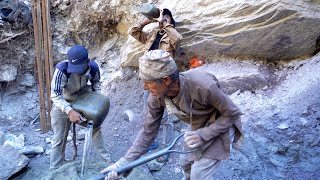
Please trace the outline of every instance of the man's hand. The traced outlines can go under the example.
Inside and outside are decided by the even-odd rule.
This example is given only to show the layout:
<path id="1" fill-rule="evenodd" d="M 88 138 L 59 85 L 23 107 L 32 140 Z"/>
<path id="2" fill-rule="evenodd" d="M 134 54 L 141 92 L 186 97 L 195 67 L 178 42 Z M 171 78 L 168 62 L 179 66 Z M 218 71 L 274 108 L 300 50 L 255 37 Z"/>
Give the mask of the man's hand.
<path id="1" fill-rule="evenodd" d="M 144 19 L 141 23 L 140 22 L 141 26 L 146 26 L 146 25 L 151 23 L 154 22 L 150 20 L 146 18 L 147 19 Z"/>
<path id="2" fill-rule="evenodd" d="M 161 22 L 163 18 L 163 9 L 161 9 L 160 12 L 160 16 L 157 18 L 153 18 L 153 22 Z"/>
<path id="3" fill-rule="evenodd" d="M 204 140 L 198 135 L 196 131 L 187 131 L 186 133 L 185 131 L 184 137 L 184 141 L 186 144 L 188 148 L 193 149 L 197 148 L 203 145 L 204 144 Z"/>
<path id="4" fill-rule="evenodd" d="M 80 120 L 83 119 L 84 119 L 79 113 L 72 109 L 73 110 L 70 110 L 68 114 L 69 120 L 73 123 L 80 124 Z"/>
<path id="5" fill-rule="evenodd" d="M 118 175 L 118 173 L 112 170 L 118 169 L 117 168 L 119 167 L 115 164 L 111 165 L 104 169 L 99 173 L 104 174 L 108 172 L 109 172 L 105 178 L 105 180 L 119 180 L 120 178 Z"/>

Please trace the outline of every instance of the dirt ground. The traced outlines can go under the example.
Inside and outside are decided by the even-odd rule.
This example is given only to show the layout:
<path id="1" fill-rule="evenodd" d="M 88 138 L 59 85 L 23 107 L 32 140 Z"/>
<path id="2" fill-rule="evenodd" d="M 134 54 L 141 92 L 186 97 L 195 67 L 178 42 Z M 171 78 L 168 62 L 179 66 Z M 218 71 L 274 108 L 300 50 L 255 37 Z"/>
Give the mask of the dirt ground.
<path id="1" fill-rule="evenodd" d="M 319 158 L 319 144 L 320 140 L 318 136 L 320 128 L 319 97 L 318 91 L 320 78 L 317 69 L 320 65 L 320 57 L 316 56 L 310 59 L 294 61 L 278 65 L 273 73 L 278 76 L 278 81 L 273 86 L 261 89 L 254 92 L 240 90 L 230 96 L 240 108 L 244 114 L 242 119 L 246 140 L 240 151 L 232 151 L 231 161 L 223 161 L 217 172 L 216 179 L 232 179 L 236 178 L 253 179 L 260 177 L 267 179 L 273 171 L 271 177 L 283 179 L 291 178 L 296 179 L 316 179 L 320 171 L 318 166 Z M 103 93 L 109 97 L 111 101 L 110 111 L 102 127 L 106 146 L 111 155 L 111 159 L 115 161 L 123 156 L 132 143 L 137 133 L 142 126 L 142 82 L 138 78 L 136 69 L 130 69 L 123 70 L 125 75 L 115 78 L 103 87 Z M 43 146 L 46 151 L 50 149 L 50 143 L 46 144 L 46 138 L 51 138 L 52 132 L 42 134 L 39 130 L 39 120 L 30 126 L 30 118 L 24 118 L 15 107 L 23 104 L 32 118 L 37 115 L 37 104 L 32 108 L 30 99 L 37 99 L 37 93 L 35 87 L 25 94 L 2 97 L 2 102 L 10 105 L 1 107 L 6 114 L 2 114 L 0 124 L 1 131 L 18 135 L 21 133 L 25 135 L 27 145 Z M 49 168 L 49 155 L 43 154 L 32 157 L 28 167 L 11 179 L 40 179 L 50 175 Z M 141 166 L 137 169 L 153 179 L 181 179 L 182 175 L 178 160 L 178 154 L 172 154 L 169 160 L 161 170 L 156 172 L 150 172 L 146 164 Z M 95 175 L 108 164 L 100 160 L 98 154 L 93 150 L 90 159 L 87 177 Z M 217 73 L 222 74 L 225 68 L 226 75 L 231 64 L 227 61 L 213 63 L 200 69 L 211 72 L 219 67 L 220 69 Z M 84 140 L 78 140 L 79 145 L 78 150 L 79 154 L 76 165 L 78 173 L 80 171 L 80 163 L 82 155 Z M 179 122 L 174 125 L 173 136 L 177 135 L 186 126 Z M 73 146 L 68 142 L 67 151 L 67 158 L 72 158 Z M 130 122 L 125 114 L 125 110 L 130 110 L 135 114 Z M 255 66 L 249 63 L 247 68 Z M 12 114 L 11 120 L 7 118 Z M 161 136 L 156 140 L 160 142 Z M 243 62 L 236 65 L 242 66 Z"/>
<path id="2" fill-rule="evenodd" d="M 208 59 L 207 64 L 195 70 L 211 72 L 229 89 L 231 99 L 236 103 L 243 113 L 242 120 L 245 140 L 240 150 L 232 150 L 230 160 L 223 161 L 217 170 L 214 179 L 319 179 L 320 173 L 320 112 L 320 96 L 319 92 L 320 84 L 320 54 L 310 57 L 287 61 L 270 61 L 258 59 L 233 59 L 212 55 L 213 59 Z M 116 161 L 124 155 L 134 140 L 143 123 L 142 115 L 143 103 L 142 81 L 138 77 L 138 68 L 120 67 L 120 49 L 127 39 L 116 31 L 116 24 L 121 21 L 120 14 L 125 12 L 129 4 L 115 14 L 111 13 L 107 14 L 108 8 L 103 11 L 97 11 L 95 15 L 101 15 L 101 19 L 90 16 L 91 12 L 85 11 L 80 14 L 73 10 L 73 3 L 64 10 L 60 8 L 69 1 L 61 1 L 62 5 L 52 11 L 53 35 L 53 48 L 55 60 L 59 61 L 63 59 L 63 55 L 72 44 L 80 43 L 85 39 L 91 39 L 87 43 L 90 53 L 90 57 L 97 56 L 97 61 L 102 71 L 102 93 L 109 97 L 111 103 L 109 113 L 102 126 L 102 130 L 106 147 L 110 153 L 112 161 Z M 44 147 L 45 152 L 30 158 L 28 166 L 11 178 L 15 180 L 46 179 L 54 179 L 56 174 L 49 171 L 49 156 L 51 145 L 52 132 L 44 133 L 40 132 L 39 111 L 39 100 L 33 40 L 32 30 L 27 27 L 17 30 L 1 25 L 1 31 L 17 33 L 25 30 L 27 32 L 0 46 L 0 59 L 2 64 L 10 63 L 17 67 L 19 72 L 15 81 L 0 83 L 0 131 L 16 135 L 23 134 L 25 138 L 25 144 Z M 147 165 L 140 166 L 128 179 L 137 179 L 178 180 L 183 177 L 179 164 L 179 154 L 171 154 L 169 160 L 160 171 L 149 171 Z M 100 170 L 108 166 L 93 149 L 91 154 L 85 179 L 98 174 Z M 75 167 L 79 176 L 81 169 L 81 163 L 84 141 L 78 133 L 78 156 L 75 162 L 68 164 L 66 168 Z M 172 131 L 172 137 L 177 136 L 187 125 L 181 122 L 176 122 Z M 72 142 L 67 143 L 66 157 L 70 160 L 73 155 L 73 149 Z M 132 117 L 128 119 L 126 112 L 131 112 Z M 23 77 L 31 77 L 31 81 L 26 81 Z M 83 127 L 78 127 L 77 132 L 83 131 Z M 155 140 L 161 143 L 161 135 Z M 76 25 L 83 22 L 85 26 Z M 76 37 L 79 32 L 81 38 Z M 181 141 L 177 147 L 181 147 Z M 75 173 L 72 177 L 77 178 Z M 74 29 L 79 27 L 84 29 Z"/>

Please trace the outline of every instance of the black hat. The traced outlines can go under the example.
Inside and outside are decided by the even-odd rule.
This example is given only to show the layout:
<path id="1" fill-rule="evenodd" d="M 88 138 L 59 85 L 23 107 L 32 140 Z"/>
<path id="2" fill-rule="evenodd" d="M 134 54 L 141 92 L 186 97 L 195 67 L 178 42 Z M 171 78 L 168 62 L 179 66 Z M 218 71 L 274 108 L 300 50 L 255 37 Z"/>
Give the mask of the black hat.
<path id="1" fill-rule="evenodd" d="M 165 15 L 169 15 L 171 19 L 171 24 L 175 27 L 176 24 L 174 19 L 173 18 L 171 11 L 168 9 L 164 8 L 162 13 L 163 17 Z"/>

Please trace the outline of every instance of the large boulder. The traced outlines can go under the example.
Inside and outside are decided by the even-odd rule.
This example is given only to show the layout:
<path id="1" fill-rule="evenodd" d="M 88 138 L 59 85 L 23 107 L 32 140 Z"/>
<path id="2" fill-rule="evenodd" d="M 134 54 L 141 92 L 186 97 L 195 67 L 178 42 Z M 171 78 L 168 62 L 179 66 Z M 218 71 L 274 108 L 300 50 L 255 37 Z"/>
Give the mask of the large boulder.
<path id="1" fill-rule="evenodd" d="M 16 150 L 15 148 L 9 145 L 1 145 L 0 148 L 0 155 L 1 153 L 0 160 L 0 167 L 1 171 L 0 175 L 0 179 L 7 179 L 13 175 L 18 172 L 25 167 L 29 163 L 30 159 Z"/>
<path id="2" fill-rule="evenodd" d="M 177 53 L 177 57 L 178 62 L 187 63 L 189 58 L 198 57 L 204 58 L 204 60 L 212 58 L 212 55 L 217 54 L 240 57 L 253 57 L 264 58 L 272 61 L 282 59 L 292 59 L 313 54 L 319 46 L 316 42 L 320 35 L 320 1 L 307 1 L 299 0 L 295 1 L 283 0 L 261 0 L 263 1 L 243 0 L 236 1 L 224 0 L 190 1 L 184 0 L 166 0 L 159 6 L 170 8 L 177 22 L 177 30 L 182 34 L 183 38 L 180 48 Z M 133 46 L 134 48 L 128 49 L 132 42 L 129 40 L 124 48 L 123 55 L 127 58 L 122 58 L 123 65 L 137 65 L 137 55 L 139 48 Z"/>

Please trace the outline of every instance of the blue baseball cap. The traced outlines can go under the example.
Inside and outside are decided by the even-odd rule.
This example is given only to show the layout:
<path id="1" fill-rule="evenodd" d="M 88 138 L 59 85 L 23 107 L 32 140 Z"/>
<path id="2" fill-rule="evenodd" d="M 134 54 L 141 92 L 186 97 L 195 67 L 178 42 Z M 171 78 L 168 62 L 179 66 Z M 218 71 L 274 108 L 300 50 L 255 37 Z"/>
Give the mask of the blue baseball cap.
<path id="1" fill-rule="evenodd" d="M 79 45 L 75 45 L 67 52 L 68 66 L 67 72 L 69 73 L 82 74 L 88 69 L 88 63 L 89 59 L 88 58 L 88 54 L 87 49 L 83 46 Z"/>

